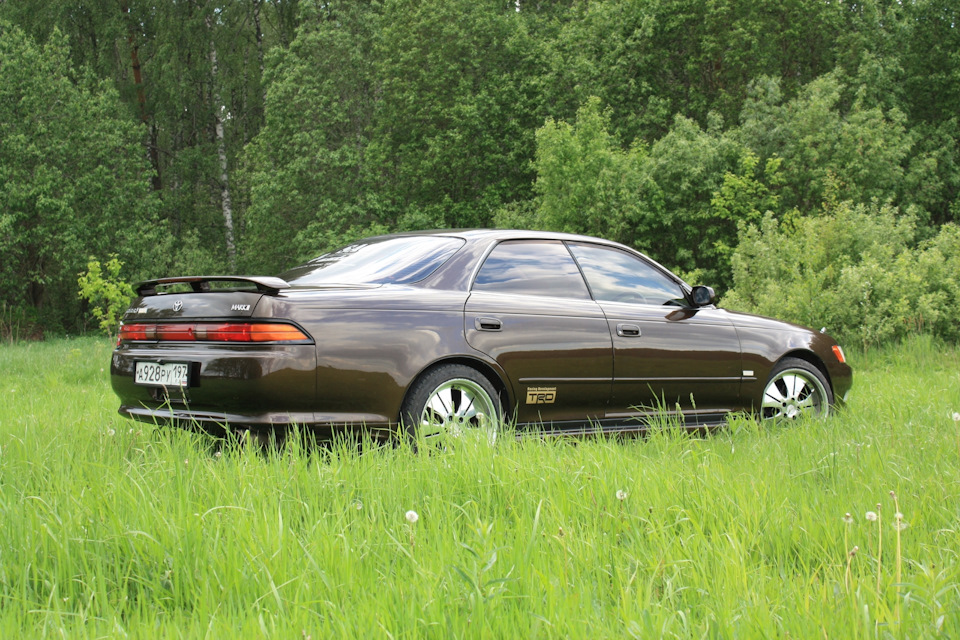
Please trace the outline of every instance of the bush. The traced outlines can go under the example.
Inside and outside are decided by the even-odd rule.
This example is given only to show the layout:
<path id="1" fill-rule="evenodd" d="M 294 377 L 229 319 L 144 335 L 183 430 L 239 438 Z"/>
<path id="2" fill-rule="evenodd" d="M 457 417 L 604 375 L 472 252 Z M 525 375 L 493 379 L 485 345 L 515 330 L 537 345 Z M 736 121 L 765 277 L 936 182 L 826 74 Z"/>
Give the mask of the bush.
<path id="1" fill-rule="evenodd" d="M 759 224 L 741 228 L 740 242 L 732 257 L 734 288 L 723 298 L 726 307 L 777 317 L 816 328 L 824 326 L 839 339 L 868 346 L 915 333 L 928 333 L 951 340 L 960 339 L 960 286 L 955 279 L 960 270 L 960 227 L 946 224 L 934 238 L 918 243 L 915 215 L 901 213 L 891 205 L 855 205 L 845 201 L 825 210 L 822 215 L 805 218 L 795 217 L 779 222 L 767 214 Z"/>
<path id="2" fill-rule="evenodd" d="M 114 256 L 102 266 L 99 261 L 90 258 L 87 271 L 78 276 L 79 296 L 90 304 L 90 312 L 98 322 L 101 330 L 111 337 L 115 335 L 122 316 L 134 294 L 132 286 L 120 278 L 120 271 L 123 264 Z M 104 275 L 103 267 L 107 268 Z"/>

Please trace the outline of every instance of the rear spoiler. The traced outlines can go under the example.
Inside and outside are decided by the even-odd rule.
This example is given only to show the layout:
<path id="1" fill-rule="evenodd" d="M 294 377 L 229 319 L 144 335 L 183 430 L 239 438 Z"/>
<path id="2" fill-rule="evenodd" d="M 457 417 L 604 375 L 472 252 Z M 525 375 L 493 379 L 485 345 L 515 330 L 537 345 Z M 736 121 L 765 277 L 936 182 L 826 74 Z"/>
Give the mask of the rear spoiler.
<path id="1" fill-rule="evenodd" d="M 174 277 L 157 279 L 140 282 L 136 287 L 136 293 L 140 296 L 146 296 L 157 295 L 157 286 L 185 283 L 190 285 L 193 291 L 198 293 L 211 291 L 210 282 L 227 282 L 250 283 L 256 286 L 258 292 L 269 295 L 275 295 L 284 289 L 290 288 L 289 284 L 282 279 L 276 277 L 254 276 L 189 276 L 185 277 Z"/>

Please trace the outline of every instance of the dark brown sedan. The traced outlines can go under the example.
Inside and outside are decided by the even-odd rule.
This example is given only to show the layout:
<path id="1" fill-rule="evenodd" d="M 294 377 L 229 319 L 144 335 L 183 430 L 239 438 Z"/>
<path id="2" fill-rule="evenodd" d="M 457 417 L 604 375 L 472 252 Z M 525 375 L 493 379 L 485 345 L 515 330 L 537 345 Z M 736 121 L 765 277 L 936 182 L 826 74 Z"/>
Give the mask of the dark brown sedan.
<path id="1" fill-rule="evenodd" d="M 753 411 L 766 418 L 792 418 L 802 414 L 825 415 L 845 399 L 853 379 L 840 347 L 830 336 L 788 323 L 716 308 L 712 288 L 690 286 L 650 259 L 622 245 L 590 237 L 547 232 L 472 230 L 398 234 L 364 239 L 274 277 L 195 277 L 162 279 L 141 283 L 124 319 L 111 367 L 112 385 L 121 402 L 120 413 L 134 418 L 208 429 L 245 428 L 262 431 L 297 424 L 320 430 L 363 429 L 384 437 L 397 432 L 398 425 L 430 435 L 477 427 L 494 430 L 501 418 L 516 422 L 519 430 L 580 432 L 642 430 L 652 415 L 668 414 L 692 428 L 721 424 L 730 412 Z"/>

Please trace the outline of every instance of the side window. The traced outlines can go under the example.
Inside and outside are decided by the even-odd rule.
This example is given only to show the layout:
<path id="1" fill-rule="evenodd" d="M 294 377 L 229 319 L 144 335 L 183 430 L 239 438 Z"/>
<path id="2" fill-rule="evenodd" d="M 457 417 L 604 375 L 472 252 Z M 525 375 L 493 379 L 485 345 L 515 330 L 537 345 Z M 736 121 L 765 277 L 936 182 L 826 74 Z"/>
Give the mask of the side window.
<path id="1" fill-rule="evenodd" d="M 570 243 L 569 247 L 583 271 L 594 297 L 598 301 L 610 301 L 640 304 L 662 305 L 671 304 L 683 306 L 686 302 L 681 287 L 657 268 L 638 257 L 615 248 L 586 244 Z"/>
<path id="2" fill-rule="evenodd" d="M 550 296 L 583 299 L 590 299 L 590 295 L 579 270 L 569 251 L 562 243 L 555 241 L 508 241 L 497 245 L 485 260 L 474 282 L 473 290 L 514 294 Z"/>

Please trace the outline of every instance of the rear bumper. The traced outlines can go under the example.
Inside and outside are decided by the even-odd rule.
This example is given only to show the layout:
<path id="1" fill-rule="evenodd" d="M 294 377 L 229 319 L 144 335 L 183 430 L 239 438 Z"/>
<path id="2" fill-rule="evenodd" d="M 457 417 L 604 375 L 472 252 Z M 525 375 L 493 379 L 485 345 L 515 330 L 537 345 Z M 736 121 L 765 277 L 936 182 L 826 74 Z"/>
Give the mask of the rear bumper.
<path id="1" fill-rule="evenodd" d="M 210 345 L 186 347 L 182 344 L 131 343 L 122 345 L 114 351 L 111 364 L 111 384 L 121 403 L 120 413 L 136 419 L 151 421 L 186 421 L 207 424 L 269 425 L 313 422 L 316 397 L 316 348 L 312 345 L 250 345 L 232 346 Z M 161 363 L 187 363 L 190 369 L 189 385 L 183 388 L 139 385 L 134 382 L 135 363 L 143 361 Z"/>
<path id="2" fill-rule="evenodd" d="M 151 408 L 122 405 L 117 412 L 124 417 L 155 425 L 165 425 L 223 435 L 233 429 L 272 430 L 279 428 L 302 427 L 331 434 L 349 431 L 362 431 L 376 438 L 388 438 L 396 429 L 396 424 L 385 421 L 382 416 L 362 414 L 351 415 L 343 414 L 326 415 L 309 412 L 294 413 L 290 412 L 270 412 L 259 414 L 240 414 L 220 412 L 196 411 L 189 407 L 175 409 L 167 407 Z"/>
<path id="3" fill-rule="evenodd" d="M 365 430 L 376 436 L 392 433 L 396 425 L 387 416 L 374 413 L 356 413 L 331 410 L 330 401 L 318 403 L 316 348 L 312 345 L 252 345 L 226 346 L 218 345 L 186 346 L 182 344 L 131 343 L 122 345 L 114 351 L 111 364 L 111 384 L 120 401 L 119 413 L 126 417 L 151 424 L 164 424 L 221 434 L 232 428 L 263 430 L 296 425 L 318 430 Z M 134 381 L 135 368 L 138 361 L 187 363 L 190 367 L 190 382 L 187 388 L 137 385 Z"/>
<path id="4" fill-rule="evenodd" d="M 312 412 L 297 413 L 283 412 L 271 412 L 260 414 L 234 414 L 230 413 L 198 411 L 185 407 L 181 410 L 159 407 L 150 408 L 121 405 L 118 411 L 120 415 L 143 422 L 158 425 L 168 425 L 193 430 L 200 430 L 220 435 L 228 431 L 232 428 L 273 429 L 279 426 L 304 425 L 312 425 L 315 417 Z"/>

